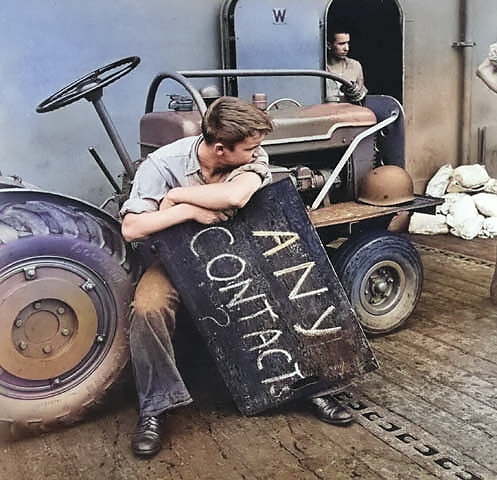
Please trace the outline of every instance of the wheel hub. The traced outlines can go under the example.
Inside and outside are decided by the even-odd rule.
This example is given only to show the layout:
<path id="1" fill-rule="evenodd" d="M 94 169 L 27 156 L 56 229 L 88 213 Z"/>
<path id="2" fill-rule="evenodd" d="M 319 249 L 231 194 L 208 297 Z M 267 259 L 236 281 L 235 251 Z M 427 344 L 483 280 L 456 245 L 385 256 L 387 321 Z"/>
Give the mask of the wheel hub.
<path id="1" fill-rule="evenodd" d="M 369 299 L 369 303 L 373 304 L 377 304 L 383 301 L 392 295 L 395 282 L 395 274 L 390 269 L 382 268 L 376 271 L 369 279 L 369 287 L 366 293 Z"/>
<path id="2" fill-rule="evenodd" d="M 75 272 L 40 264 L 35 264 L 16 268 L 7 273 L 0 284 L 3 300 L 0 304 L 3 320 L 0 324 L 0 364 L 4 370 L 20 378 L 31 380 L 41 380 L 55 378 L 75 367 L 87 354 L 97 338 L 97 313 L 87 290 L 88 281 Z"/>
<path id="3" fill-rule="evenodd" d="M 59 350 L 71 341 L 77 329 L 77 319 L 75 314 L 71 307 L 64 302 L 56 299 L 42 299 L 28 305 L 20 312 L 15 321 L 12 331 L 12 342 L 23 356 L 35 359 L 45 359 L 49 355 Z"/>
<path id="4" fill-rule="evenodd" d="M 395 307 L 401 293 L 405 280 L 403 273 L 399 266 L 393 262 L 385 261 L 376 265 L 368 271 L 364 278 L 361 302 L 364 308 L 369 312 L 376 315 L 384 314 Z"/>

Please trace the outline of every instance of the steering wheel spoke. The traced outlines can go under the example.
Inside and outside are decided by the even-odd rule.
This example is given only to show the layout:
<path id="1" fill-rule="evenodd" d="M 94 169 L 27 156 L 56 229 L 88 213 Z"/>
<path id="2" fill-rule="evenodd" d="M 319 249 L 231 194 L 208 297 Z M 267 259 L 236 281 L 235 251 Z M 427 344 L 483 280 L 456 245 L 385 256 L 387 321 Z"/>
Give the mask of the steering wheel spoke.
<path id="1" fill-rule="evenodd" d="M 39 104 L 35 110 L 39 113 L 43 113 L 55 110 L 75 102 L 82 98 L 86 98 L 90 101 L 93 99 L 96 92 L 132 71 L 140 63 L 140 58 L 136 56 L 132 56 L 124 58 L 100 68 L 83 76 L 59 90 Z"/>

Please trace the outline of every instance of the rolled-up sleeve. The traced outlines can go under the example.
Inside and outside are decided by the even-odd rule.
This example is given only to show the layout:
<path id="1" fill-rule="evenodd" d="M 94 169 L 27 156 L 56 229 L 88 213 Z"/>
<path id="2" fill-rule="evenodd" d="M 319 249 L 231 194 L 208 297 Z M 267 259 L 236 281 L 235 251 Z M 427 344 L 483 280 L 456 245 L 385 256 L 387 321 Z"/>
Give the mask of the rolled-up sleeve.
<path id="1" fill-rule="evenodd" d="M 158 210 L 158 205 L 155 201 L 148 199 L 139 199 L 141 198 L 131 199 L 131 198 L 125 201 L 120 211 L 120 215 L 122 219 L 127 213 L 138 213 L 149 212 Z"/>
<path id="2" fill-rule="evenodd" d="M 169 189 L 168 182 L 161 173 L 153 161 L 149 157 L 139 168 L 135 176 L 129 198 L 124 203 L 120 211 L 121 218 L 128 213 L 140 213 L 158 210 L 161 201 Z"/>
<path id="3" fill-rule="evenodd" d="M 250 163 L 238 167 L 230 173 L 226 179 L 226 181 L 231 181 L 237 176 L 245 172 L 253 172 L 259 175 L 261 179 L 261 186 L 258 188 L 262 188 L 272 182 L 272 178 L 269 166 L 269 159 L 267 154 L 263 148 L 259 146 L 259 148 L 256 152 L 256 156 L 254 160 Z"/>

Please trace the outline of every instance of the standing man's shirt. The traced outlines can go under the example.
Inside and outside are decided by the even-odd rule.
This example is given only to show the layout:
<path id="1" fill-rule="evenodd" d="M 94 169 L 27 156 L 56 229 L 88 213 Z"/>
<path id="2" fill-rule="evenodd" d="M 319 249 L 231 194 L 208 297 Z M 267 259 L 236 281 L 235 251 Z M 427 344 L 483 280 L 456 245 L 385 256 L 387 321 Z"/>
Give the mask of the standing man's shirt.
<path id="1" fill-rule="evenodd" d="M 338 59 L 333 57 L 328 61 L 327 68 L 328 72 L 338 75 L 346 80 L 350 82 L 354 82 L 362 89 L 364 86 L 364 78 L 362 66 L 358 61 L 347 57 Z M 326 83 L 326 102 L 341 102 L 346 101 L 343 92 L 340 91 L 341 83 L 327 78 Z"/>

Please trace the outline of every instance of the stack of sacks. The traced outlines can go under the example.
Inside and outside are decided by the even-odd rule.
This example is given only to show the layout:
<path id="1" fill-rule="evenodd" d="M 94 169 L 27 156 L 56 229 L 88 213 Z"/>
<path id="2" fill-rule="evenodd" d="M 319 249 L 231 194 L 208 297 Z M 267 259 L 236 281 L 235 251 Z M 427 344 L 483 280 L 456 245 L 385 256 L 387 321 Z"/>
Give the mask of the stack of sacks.
<path id="1" fill-rule="evenodd" d="M 426 190 L 426 195 L 445 199 L 444 203 L 437 208 L 435 216 L 416 212 L 412 215 L 409 227 L 409 233 L 431 234 L 450 233 L 464 239 L 471 239 L 476 237 L 489 238 L 497 236 L 497 179 L 490 178 L 484 166 L 477 164 L 461 166 L 454 168 L 449 165 L 442 166 L 428 183 Z"/>

